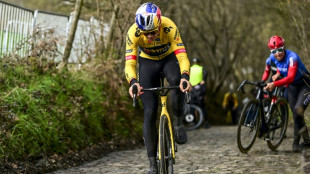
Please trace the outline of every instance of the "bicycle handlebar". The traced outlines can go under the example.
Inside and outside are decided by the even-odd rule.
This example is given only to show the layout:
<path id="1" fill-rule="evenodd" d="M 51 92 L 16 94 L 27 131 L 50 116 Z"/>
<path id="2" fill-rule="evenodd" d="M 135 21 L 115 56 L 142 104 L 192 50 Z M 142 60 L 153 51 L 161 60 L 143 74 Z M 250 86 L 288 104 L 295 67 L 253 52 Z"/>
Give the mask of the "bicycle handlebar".
<path id="1" fill-rule="evenodd" d="M 146 91 L 160 91 L 167 90 L 166 92 L 162 93 L 162 95 L 166 95 L 169 90 L 172 89 L 180 89 L 180 87 L 178 86 L 169 86 L 167 87 L 159 87 L 149 88 L 141 89 L 141 92 Z M 133 107 L 136 107 L 137 103 L 137 91 L 138 93 L 137 86 L 135 85 L 133 85 Z M 185 92 L 186 96 L 185 97 L 186 103 L 189 103 L 190 102 L 190 98 L 189 94 L 190 95 L 188 91 Z M 184 81 L 182 84 L 184 89 L 187 88 L 187 82 Z"/>
<path id="2" fill-rule="evenodd" d="M 266 86 L 266 84 L 264 84 L 264 83 L 260 81 L 256 82 L 248 81 L 249 80 L 244 80 L 238 88 L 237 91 L 240 91 L 241 89 L 242 93 L 245 93 L 244 88 L 243 88 L 245 84 L 248 84 L 253 85 L 259 88 L 262 88 Z"/>

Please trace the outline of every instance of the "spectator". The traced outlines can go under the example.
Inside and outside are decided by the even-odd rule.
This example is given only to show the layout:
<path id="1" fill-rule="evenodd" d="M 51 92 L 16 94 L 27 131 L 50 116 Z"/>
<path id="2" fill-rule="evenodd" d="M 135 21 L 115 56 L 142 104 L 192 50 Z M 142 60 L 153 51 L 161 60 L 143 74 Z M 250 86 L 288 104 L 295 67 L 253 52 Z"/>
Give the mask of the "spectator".
<path id="1" fill-rule="evenodd" d="M 205 106 L 204 98 L 206 93 L 206 83 L 207 72 L 205 68 L 201 65 L 201 60 L 198 58 L 193 58 L 193 64 L 190 68 L 190 82 L 193 87 L 191 93 L 191 101 L 192 103 L 197 105 L 202 109 L 205 121 L 204 128 L 209 128 L 209 123 L 207 117 L 207 112 Z"/>
<path id="2" fill-rule="evenodd" d="M 237 125 L 237 116 L 238 102 L 236 93 L 230 91 L 226 93 L 225 93 L 222 106 L 223 108 L 226 112 L 226 122 L 227 124 L 231 124 L 231 123 L 235 125 L 236 123 Z M 229 117 L 229 112 L 230 114 L 231 117 Z"/>

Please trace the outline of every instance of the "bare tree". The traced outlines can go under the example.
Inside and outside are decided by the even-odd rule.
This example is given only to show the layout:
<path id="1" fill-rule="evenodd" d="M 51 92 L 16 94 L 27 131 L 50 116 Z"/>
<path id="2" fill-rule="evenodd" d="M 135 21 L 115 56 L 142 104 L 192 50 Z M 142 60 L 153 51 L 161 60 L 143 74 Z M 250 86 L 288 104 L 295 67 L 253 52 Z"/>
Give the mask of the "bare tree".
<path id="1" fill-rule="evenodd" d="M 67 66 L 73 43 L 76 31 L 77 26 L 81 11 L 83 4 L 83 0 L 77 0 L 75 6 L 75 8 L 73 16 L 72 24 L 70 28 L 70 30 L 67 41 L 65 48 L 63 59 L 63 65 L 66 69 L 67 67 Z"/>
<path id="2" fill-rule="evenodd" d="M 286 16 L 289 20 L 286 21 L 286 26 L 291 26 L 291 35 L 288 37 L 294 37 L 292 38 L 288 38 L 294 41 L 290 46 L 293 47 L 298 50 L 298 54 L 299 54 L 301 58 L 308 68 L 310 68 L 310 58 L 309 60 L 310 53 L 309 51 L 310 47 L 308 43 L 309 43 L 309 39 L 310 35 L 308 28 L 310 27 L 310 21 L 309 17 L 310 13 L 310 1 L 305 0 L 295 1 L 286 0 L 284 1 L 280 1 L 276 4 L 278 4 L 279 13 L 281 13 L 281 15 Z"/>

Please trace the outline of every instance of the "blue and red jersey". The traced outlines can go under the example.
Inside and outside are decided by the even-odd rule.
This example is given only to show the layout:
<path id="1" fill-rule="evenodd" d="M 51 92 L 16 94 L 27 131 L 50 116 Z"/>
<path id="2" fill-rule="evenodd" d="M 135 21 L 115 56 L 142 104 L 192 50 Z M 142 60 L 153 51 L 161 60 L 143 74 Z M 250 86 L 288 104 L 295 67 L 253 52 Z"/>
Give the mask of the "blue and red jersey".
<path id="1" fill-rule="evenodd" d="M 277 68 L 277 70 L 284 78 L 280 80 L 278 80 L 274 82 L 275 86 L 280 86 L 292 84 L 295 85 L 300 83 L 303 82 L 304 74 L 309 74 L 308 70 L 306 68 L 302 62 L 299 56 L 294 52 L 287 49 L 286 48 L 284 58 L 280 61 L 277 60 L 271 52 L 270 56 L 267 60 L 273 61 L 275 64 Z"/>

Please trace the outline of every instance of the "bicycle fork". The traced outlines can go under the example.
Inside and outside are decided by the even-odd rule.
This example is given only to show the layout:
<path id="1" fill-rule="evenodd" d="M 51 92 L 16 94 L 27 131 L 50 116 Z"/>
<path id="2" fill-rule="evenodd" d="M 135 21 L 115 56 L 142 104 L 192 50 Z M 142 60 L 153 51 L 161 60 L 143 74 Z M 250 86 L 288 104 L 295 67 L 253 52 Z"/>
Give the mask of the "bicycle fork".
<path id="1" fill-rule="evenodd" d="M 173 129 L 171 120 L 167 110 L 167 96 L 160 96 L 161 100 L 161 109 L 162 107 L 161 112 L 161 117 L 165 115 L 166 115 L 168 122 L 169 129 L 171 142 L 172 154 L 173 160 L 174 162 L 175 156 L 175 145 L 173 131 L 172 131 Z M 163 158 L 161 156 L 161 152 L 159 147 L 159 159 Z M 159 134 L 159 141 L 157 142 L 160 142 L 161 138 Z M 160 129 L 159 127 L 159 131 L 160 133 Z"/>

